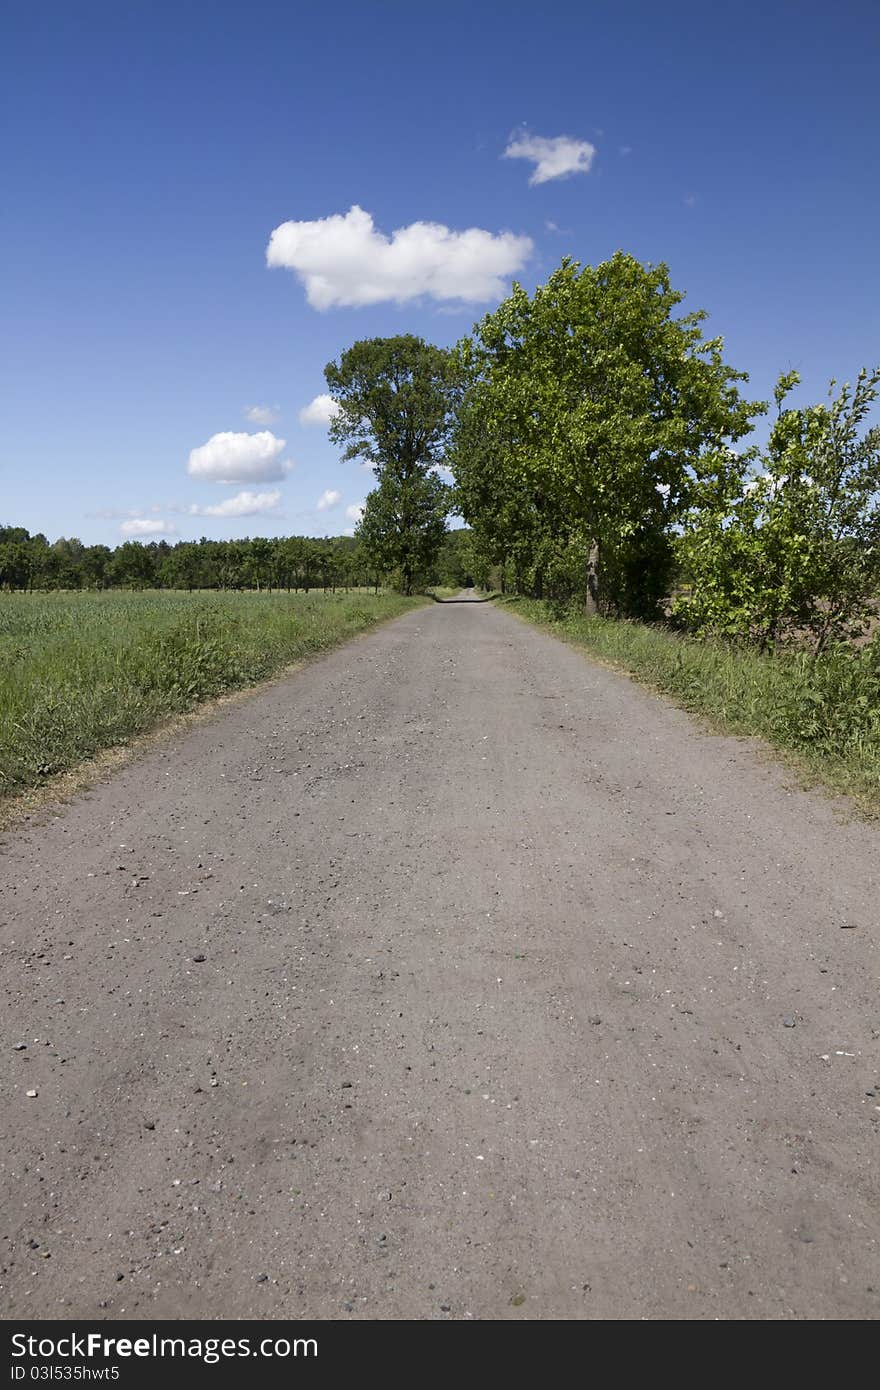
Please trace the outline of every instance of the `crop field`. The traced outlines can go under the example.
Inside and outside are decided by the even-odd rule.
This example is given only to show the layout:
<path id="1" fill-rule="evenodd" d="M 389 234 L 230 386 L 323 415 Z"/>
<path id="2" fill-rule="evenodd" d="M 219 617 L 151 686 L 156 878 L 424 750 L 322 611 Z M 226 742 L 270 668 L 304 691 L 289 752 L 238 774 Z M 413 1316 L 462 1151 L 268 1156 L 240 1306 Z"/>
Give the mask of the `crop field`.
<path id="1" fill-rule="evenodd" d="M 96 593 L 0 594 L 0 796 L 40 784 L 48 777 L 219 695 L 257 683 L 300 659 L 328 649 L 421 601 L 390 594 L 354 593 L 297 595 L 256 593 L 110 592 Z"/>

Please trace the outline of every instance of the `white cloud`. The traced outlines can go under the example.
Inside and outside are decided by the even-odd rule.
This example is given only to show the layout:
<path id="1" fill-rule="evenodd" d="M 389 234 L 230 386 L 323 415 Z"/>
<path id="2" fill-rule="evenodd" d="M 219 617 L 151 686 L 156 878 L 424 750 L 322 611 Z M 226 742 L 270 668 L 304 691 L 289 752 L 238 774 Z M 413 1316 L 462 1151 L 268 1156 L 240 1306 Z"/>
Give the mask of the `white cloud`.
<path id="1" fill-rule="evenodd" d="M 348 212 L 313 221 L 288 221 L 273 229 L 266 253 L 268 266 L 291 269 L 305 285 L 308 303 L 319 311 L 335 306 L 360 306 L 389 300 L 402 303 L 424 295 L 437 300 L 487 301 L 503 297 L 509 277 L 523 266 L 534 248 L 530 238 L 506 232 L 497 235 L 474 227 L 458 233 L 442 224 L 419 222 L 395 230 L 390 237 L 376 229 L 371 215 L 355 204 Z"/>
<path id="2" fill-rule="evenodd" d="M 340 408 L 329 394 L 325 393 L 316 396 L 304 407 L 299 412 L 299 422 L 304 425 L 328 425 L 336 415 L 340 413 Z"/>
<path id="3" fill-rule="evenodd" d="M 360 522 L 364 513 L 364 501 L 347 507 L 345 512 L 345 516 L 348 521 L 356 525 Z"/>
<path id="4" fill-rule="evenodd" d="M 189 514 L 196 516 L 223 518 L 234 518 L 265 514 L 274 511 L 281 499 L 281 492 L 277 490 L 259 493 L 243 491 L 219 504 L 206 506 L 193 505 L 189 509 Z"/>
<path id="5" fill-rule="evenodd" d="M 276 423 L 279 418 L 280 410 L 278 405 L 273 406 L 253 405 L 244 408 L 244 413 L 247 419 L 256 424 L 269 425 Z"/>
<path id="6" fill-rule="evenodd" d="M 532 135 L 523 131 L 519 136 L 512 138 L 504 151 L 503 158 L 522 158 L 534 163 L 535 168 L 529 180 L 529 185 L 537 185 L 553 180 L 590 171 L 596 154 L 596 148 L 590 142 L 566 136 L 549 138 Z"/>
<path id="7" fill-rule="evenodd" d="M 177 528 L 172 524 L 157 518 L 135 518 L 123 522 L 119 528 L 122 536 L 129 538 L 156 535 L 169 535 L 176 534 Z"/>
<path id="8" fill-rule="evenodd" d="M 187 472 L 201 481 L 211 481 L 229 484 L 274 481 L 283 477 L 291 465 L 280 460 L 286 441 L 275 437 L 269 430 L 252 434 L 241 432 L 222 432 L 214 435 L 206 443 L 190 452 Z"/>
<path id="9" fill-rule="evenodd" d="M 336 507 L 341 500 L 341 492 L 332 489 L 328 489 L 323 492 L 318 500 L 317 505 L 318 511 L 325 511 Z"/>

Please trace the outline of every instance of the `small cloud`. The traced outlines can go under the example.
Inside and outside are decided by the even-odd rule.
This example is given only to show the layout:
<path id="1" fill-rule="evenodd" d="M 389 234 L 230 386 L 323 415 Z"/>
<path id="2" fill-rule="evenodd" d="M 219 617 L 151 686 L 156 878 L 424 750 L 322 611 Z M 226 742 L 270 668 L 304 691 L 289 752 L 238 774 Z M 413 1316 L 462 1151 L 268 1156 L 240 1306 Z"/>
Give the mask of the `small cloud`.
<path id="1" fill-rule="evenodd" d="M 247 419 L 253 423 L 261 425 L 270 425 L 276 423 L 280 417 L 280 409 L 278 405 L 273 406 L 253 405 L 244 408 L 244 413 Z"/>
<path id="2" fill-rule="evenodd" d="M 240 432 L 222 432 L 214 435 L 206 443 L 190 452 L 187 470 L 190 475 L 198 480 L 230 484 L 280 480 L 292 466 L 280 460 L 287 441 L 275 437 L 270 431 L 262 431 L 255 434 Z"/>
<path id="3" fill-rule="evenodd" d="M 340 412 L 340 408 L 329 393 L 322 393 L 313 398 L 310 402 L 299 411 L 299 420 L 302 425 L 328 425 Z"/>
<path id="4" fill-rule="evenodd" d="M 688 207 L 694 207 L 697 203 L 698 200 L 696 195 L 692 193 L 689 193 L 683 196 L 683 203 Z"/>
<path id="5" fill-rule="evenodd" d="M 359 523 L 363 516 L 365 505 L 363 501 L 359 503 L 350 505 L 346 508 L 345 515 L 346 519 L 355 525 Z"/>
<path id="6" fill-rule="evenodd" d="M 177 533 L 177 529 L 174 525 L 159 518 L 133 518 L 123 522 L 120 526 L 120 534 L 127 538 L 133 538 L 156 535 L 172 535 Z"/>
<path id="7" fill-rule="evenodd" d="M 632 147 L 628 145 L 623 145 L 619 147 L 618 153 L 622 157 L 628 157 L 632 152 Z"/>
<path id="8" fill-rule="evenodd" d="M 387 301 L 402 303 L 423 297 L 479 303 L 502 298 L 513 273 L 521 269 L 533 251 L 532 239 L 507 232 L 496 234 L 477 228 L 455 231 L 442 224 L 418 222 L 397 229 L 389 236 L 377 229 L 370 214 L 355 204 L 348 212 L 312 221 L 288 221 L 273 229 L 266 252 L 267 266 L 288 268 L 305 284 L 307 302 L 315 309 L 369 305 Z"/>
<path id="9" fill-rule="evenodd" d="M 234 518 L 271 513 L 281 501 L 281 491 L 273 490 L 269 492 L 256 493 L 244 491 L 218 504 L 203 507 L 196 505 L 189 507 L 189 514 L 195 516 L 222 518 Z"/>
<path id="10" fill-rule="evenodd" d="M 328 510 L 336 507 L 341 500 L 342 493 L 333 489 L 327 489 L 321 495 L 317 503 L 317 511 L 323 511 Z"/>
<path id="11" fill-rule="evenodd" d="M 528 182 L 532 186 L 590 171 L 597 151 L 590 142 L 566 136 L 560 136 L 551 138 L 536 136 L 525 131 L 511 139 L 503 153 L 503 158 L 524 159 L 533 163 L 535 168 Z"/>

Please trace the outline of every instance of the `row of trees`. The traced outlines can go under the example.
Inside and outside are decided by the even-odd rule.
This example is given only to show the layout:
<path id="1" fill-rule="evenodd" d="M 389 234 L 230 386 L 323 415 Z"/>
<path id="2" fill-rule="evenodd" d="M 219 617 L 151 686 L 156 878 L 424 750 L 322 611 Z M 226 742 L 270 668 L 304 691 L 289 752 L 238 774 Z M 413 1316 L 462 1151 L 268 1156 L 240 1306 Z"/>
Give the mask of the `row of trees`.
<path id="1" fill-rule="evenodd" d="M 86 546 L 77 538 L 61 538 L 51 544 L 42 533 L 32 536 L 24 528 L 0 525 L 0 589 L 25 590 L 132 588 L 330 590 L 402 582 L 402 575 L 375 563 L 362 543 L 347 537 L 318 539 L 305 537 L 219 541 L 204 538 L 196 542 L 126 542 L 113 550 L 103 545 Z M 471 557 L 467 533 L 454 530 L 443 535 L 439 549 L 432 557 L 429 581 L 439 584 L 464 584 Z"/>
<path id="2" fill-rule="evenodd" d="M 621 252 L 596 268 L 567 261 L 531 296 L 520 286 L 450 352 L 409 337 L 359 342 L 326 368 L 327 385 L 339 408 L 330 433 L 348 457 L 370 461 L 379 484 L 368 499 L 358 538 L 375 563 L 398 572 L 407 593 L 431 570 L 451 508 L 468 522 L 468 569 L 475 579 L 550 598 L 580 598 L 588 612 L 673 620 L 693 631 L 754 640 L 763 645 L 810 638 L 819 653 L 832 641 L 858 636 L 872 618 L 880 583 L 880 429 L 868 425 L 880 374 L 863 372 L 823 405 L 795 409 L 788 404 L 798 374 L 781 376 L 776 391 L 777 418 L 764 450 L 741 444 L 768 407 L 741 394 L 747 376 L 724 361 L 722 339 L 703 337 L 704 312 L 683 313 L 666 266 L 645 266 Z"/>
<path id="3" fill-rule="evenodd" d="M 254 538 L 230 541 L 203 540 L 173 544 L 163 540 L 147 543 L 127 541 L 113 550 L 103 545 L 86 546 L 77 538 L 62 538 L 51 544 L 41 533 L 31 537 L 23 527 L 0 526 L 0 587 L 19 590 L 38 589 L 168 588 L 181 589 L 283 589 L 304 590 L 375 586 L 391 577 L 373 563 L 362 545 L 347 537 L 324 539 L 296 537 L 274 539 Z"/>

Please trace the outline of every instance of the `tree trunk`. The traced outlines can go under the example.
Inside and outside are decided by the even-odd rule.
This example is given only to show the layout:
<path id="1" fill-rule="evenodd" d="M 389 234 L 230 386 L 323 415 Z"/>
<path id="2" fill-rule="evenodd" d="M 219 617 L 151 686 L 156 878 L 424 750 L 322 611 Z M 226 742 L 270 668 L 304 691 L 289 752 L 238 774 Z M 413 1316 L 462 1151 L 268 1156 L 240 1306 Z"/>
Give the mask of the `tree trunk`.
<path id="1" fill-rule="evenodd" d="M 601 555 L 600 542 L 596 537 L 591 538 L 589 554 L 587 565 L 587 588 L 585 602 L 585 609 L 587 616 L 598 616 L 600 609 L 600 575 Z"/>
<path id="2" fill-rule="evenodd" d="M 831 630 L 831 626 L 834 619 L 837 615 L 832 607 L 828 612 L 820 633 L 814 652 L 814 656 L 818 657 L 822 655 L 828 642 Z"/>
<path id="3" fill-rule="evenodd" d="M 543 600 L 543 572 L 541 568 L 537 568 L 535 572 L 533 586 L 533 597 L 537 600 Z"/>

